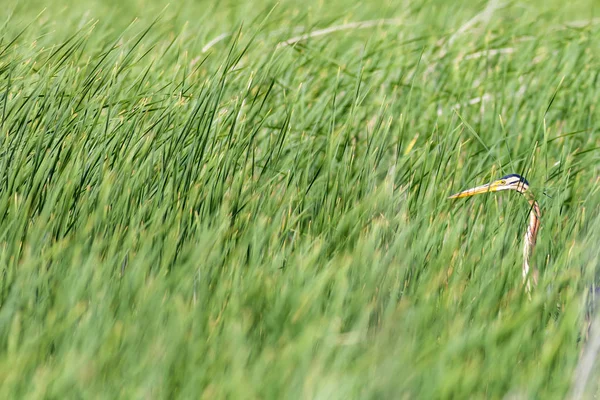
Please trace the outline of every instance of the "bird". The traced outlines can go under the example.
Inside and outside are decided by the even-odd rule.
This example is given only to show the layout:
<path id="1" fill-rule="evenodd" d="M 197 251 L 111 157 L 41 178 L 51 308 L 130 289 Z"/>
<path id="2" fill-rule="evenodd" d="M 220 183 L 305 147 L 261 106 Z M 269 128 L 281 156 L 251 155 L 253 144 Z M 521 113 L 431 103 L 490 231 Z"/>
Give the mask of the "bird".
<path id="1" fill-rule="evenodd" d="M 523 250 L 523 259 L 522 276 L 528 292 L 531 292 L 531 280 L 533 280 L 533 286 L 537 285 L 538 275 L 538 270 L 534 267 L 530 274 L 530 259 L 535 246 L 540 226 L 541 216 L 539 205 L 529 188 L 529 183 L 525 178 L 518 174 L 510 174 L 490 183 L 465 190 L 449 196 L 449 199 L 455 199 L 473 196 L 478 194 L 508 190 L 515 190 L 524 195 L 530 206 L 529 223 L 524 239 Z"/>

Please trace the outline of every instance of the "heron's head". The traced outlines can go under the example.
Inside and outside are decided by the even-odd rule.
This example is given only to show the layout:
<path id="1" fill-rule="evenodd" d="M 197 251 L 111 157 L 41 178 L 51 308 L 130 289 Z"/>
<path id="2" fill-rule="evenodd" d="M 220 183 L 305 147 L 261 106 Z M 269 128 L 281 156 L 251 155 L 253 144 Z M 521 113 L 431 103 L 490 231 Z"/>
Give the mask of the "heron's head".
<path id="1" fill-rule="evenodd" d="M 515 190 L 523 194 L 529 187 L 528 181 L 523 177 L 517 174 L 510 174 L 490 183 L 462 191 L 451 196 L 448 198 L 460 198 L 472 196 L 477 194 L 507 190 Z"/>

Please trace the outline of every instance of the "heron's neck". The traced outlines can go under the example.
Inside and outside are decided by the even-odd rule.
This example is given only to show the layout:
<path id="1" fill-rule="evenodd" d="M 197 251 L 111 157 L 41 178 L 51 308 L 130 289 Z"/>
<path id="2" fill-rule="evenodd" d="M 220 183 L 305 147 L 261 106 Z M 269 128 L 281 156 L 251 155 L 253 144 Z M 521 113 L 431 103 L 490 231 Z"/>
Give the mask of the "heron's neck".
<path id="1" fill-rule="evenodd" d="M 539 205 L 532 194 L 529 192 L 524 193 L 530 205 L 529 224 L 525 236 L 523 252 L 524 259 L 523 272 L 523 277 L 526 281 L 529 290 L 529 283 L 528 279 L 529 271 L 529 261 L 536 243 L 538 233 L 540 225 L 540 221 L 541 215 Z M 532 275 L 534 284 L 536 285 L 538 273 L 536 268 L 533 268 Z"/>
<path id="2" fill-rule="evenodd" d="M 530 206 L 529 222 L 528 231 L 531 231 L 531 238 L 535 244 L 535 242 L 539 228 L 541 215 L 539 205 L 534 196 L 530 191 L 524 193 L 528 202 Z"/>

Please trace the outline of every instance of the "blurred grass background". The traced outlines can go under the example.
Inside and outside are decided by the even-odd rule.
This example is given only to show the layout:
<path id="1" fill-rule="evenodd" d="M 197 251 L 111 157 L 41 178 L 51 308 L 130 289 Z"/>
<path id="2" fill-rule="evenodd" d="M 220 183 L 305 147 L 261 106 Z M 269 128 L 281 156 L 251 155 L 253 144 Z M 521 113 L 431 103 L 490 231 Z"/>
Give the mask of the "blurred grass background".
<path id="1" fill-rule="evenodd" d="M 182 1 L 171 5 L 157 1 L 72 1 L 49 5 L 44 0 L 8 1 L 0 12 L 0 388 L 1 398 L 362 398 L 565 398 L 573 388 L 574 372 L 586 338 L 585 307 L 599 260 L 600 223 L 598 115 L 600 16 L 594 1 L 471 2 L 283 1 Z M 447 201 L 447 195 L 510 173 L 526 175 L 542 207 L 542 225 L 533 261 L 541 272 L 540 283 L 529 300 L 521 281 L 522 242 L 529 206 L 517 193 L 503 193 L 458 201 Z"/>

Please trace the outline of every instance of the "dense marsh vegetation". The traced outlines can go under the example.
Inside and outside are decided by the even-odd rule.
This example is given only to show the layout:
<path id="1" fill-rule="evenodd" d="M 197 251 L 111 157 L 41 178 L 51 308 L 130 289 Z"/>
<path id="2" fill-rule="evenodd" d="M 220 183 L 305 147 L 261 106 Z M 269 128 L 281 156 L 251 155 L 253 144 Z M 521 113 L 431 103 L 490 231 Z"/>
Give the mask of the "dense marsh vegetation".
<path id="1" fill-rule="evenodd" d="M 392 2 L 335 0 L 299 2 L 182 1 L 165 8 L 161 2 L 83 1 L 57 6 L 31 0 L 3 4 L 0 27 L 0 397 L 5 398 L 472 398 L 564 398 L 571 391 L 586 332 L 585 307 L 599 260 L 600 224 L 598 111 L 600 23 L 592 1 L 569 5 L 558 2 Z M 541 271 L 540 283 L 529 299 L 521 281 L 521 242 L 527 223 L 528 205 L 517 193 L 502 193 L 459 201 L 447 201 L 448 194 L 514 172 L 527 177 L 542 206 L 542 227 L 533 261 Z"/>

